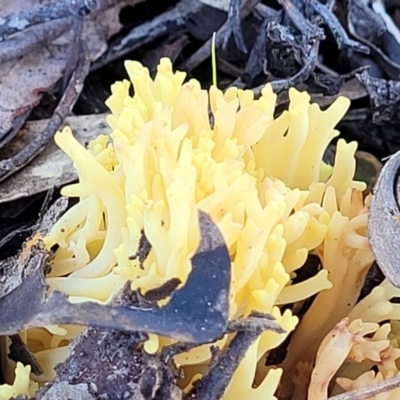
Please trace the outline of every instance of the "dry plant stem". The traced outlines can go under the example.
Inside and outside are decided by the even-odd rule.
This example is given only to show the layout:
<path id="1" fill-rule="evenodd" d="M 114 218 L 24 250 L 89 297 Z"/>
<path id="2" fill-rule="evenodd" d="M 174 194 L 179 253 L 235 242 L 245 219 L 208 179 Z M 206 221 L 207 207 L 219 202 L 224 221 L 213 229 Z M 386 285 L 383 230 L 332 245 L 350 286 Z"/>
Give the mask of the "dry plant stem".
<path id="1" fill-rule="evenodd" d="M 191 71 L 199 65 L 210 56 L 211 46 L 211 37 L 190 57 L 179 68 L 184 70 Z M 241 7 L 240 17 L 243 18 L 247 17 L 253 10 L 260 0 L 248 0 L 244 1 Z M 227 21 L 218 29 L 216 37 L 216 47 L 218 48 L 222 46 L 224 39 L 226 33 L 229 27 L 229 21 Z"/>
<path id="2" fill-rule="evenodd" d="M 339 96 L 343 96 L 347 97 L 351 100 L 357 100 L 366 97 L 367 94 L 364 88 L 360 85 L 358 85 L 358 81 L 354 80 L 351 80 L 344 83 L 342 87 L 336 95 L 328 96 L 318 93 L 310 95 L 313 102 L 319 103 L 320 107 L 325 107 L 333 103 Z M 348 120 L 361 120 L 366 118 L 366 109 L 359 109 L 355 110 L 350 110 L 343 119 L 343 121 Z"/>
<path id="3" fill-rule="evenodd" d="M 203 377 L 203 378 L 196 387 L 195 397 L 188 397 L 188 399 L 193 398 L 197 400 L 217 400 L 221 399 L 236 369 L 245 355 L 246 351 L 257 338 L 261 332 L 238 332 L 226 351 L 222 355 L 210 373 Z"/>
<path id="4" fill-rule="evenodd" d="M 325 65 L 321 62 L 317 62 L 316 67 L 320 70 L 325 74 L 335 76 L 341 76 L 341 75 L 332 69 Z"/>
<path id="5" fill-rule="evenodd" d="M 381 269 L 390 282 L 396 287 L 400 287 L 400 254 L 398 250 L 398 245 L 400 238 L 400 211 L 398 202 L 400 195 L 400 186 L 398 180 L 398 175 L 400 168 L 400 152 L 397 152 L 387 161 L 382 170 L 375 186 L 370 208 L 370 213 L 368 229 L 369 242 L 378 264 Z"/>
<path id="6" fill-rule="evenodd" d="M 27 31 L 13 37 L 7 39 L 6 41 L 0 42 L 0 63 L 19 57 L 31 51 L 32 48 L 48 44 L 54 39 L 62 35 L 62 34 L 70 29 L 72 22 L 72 18 L 64 18 L 39 25 Z"/>
<path id="7" fill-rule="evenodd" d="M 375 383 L 371 385 L 329 398 L 328 400 L 366 400 L 371 398 L 379 394 L 387 392 L 400 387 L 400 375 L 395 376 L 380 382 Z"/>
<path id="8" fill-rule="evenodd" d="M 63 95 L 58 106 L 41 136 L 40 140 L 30 143 L 20 152 L 13 157 L 0 162 L 0 181 L 5 179 L 26 165 L 44 149 L 59 128 L 62 124 L 64 119 L 71 111 L 82 90 L 84 81 L 89 71 L 90 61 L 86 56 L 86 52 L 83 50 L 84 55 L 81 57 L 76 70 L 73 74 Z"/>
<path id="9" fill-rule="evenodd" d="M 263 4 L 257 4 L 255 8 L 254 9 L 254 13 L 255 17 L 263 21 L 267 19 L 270 20 L 278 20 L 283 12 L 283 10 L 276 10 Z"/>
<path id="10" fill-rule="evenodd" d="M 40 4 L 27 10 L 22 11 L 18 13 L 9 15 L 0 19 L 0 41 L 4 40 L 7 36 L 17 32 L 22 31 L 31 26 L 57 19 L 79 15 L 86 15 L 94 10 L 102 8 L 106 4 L 110 3 L 110 0 L 59 0 L 45 4 Z M 118 0 L 114 0 L 115 4 Z"/>

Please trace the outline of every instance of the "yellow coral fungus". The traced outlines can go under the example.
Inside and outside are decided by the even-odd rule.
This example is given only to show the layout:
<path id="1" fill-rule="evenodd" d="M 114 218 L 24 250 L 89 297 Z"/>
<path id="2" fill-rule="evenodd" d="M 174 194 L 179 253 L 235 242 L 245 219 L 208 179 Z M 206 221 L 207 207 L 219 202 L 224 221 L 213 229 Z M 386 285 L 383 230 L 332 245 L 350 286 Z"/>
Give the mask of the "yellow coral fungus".
<path id="1" fill-rule="evenodd" d="M 78 197 L 80 201 L 62 217 L 45 239 L 48 249 L 57 244 L 51 275 L 47 278 L 48 284 L 72 296 L 74 301 L 109 301 L 129 279 L 132 288 L 147 292 L 173 277 L 185 282 L 190 270 L 190 260 L 199 243 L 198 209 L 207 212 L 219 228 L 229 249 L 232 265 L 230 318 L 246 316 L 253 310 L 272 314 L 287 333 L 265 332 L 250 348 L 226 391 L 224 399 L 249 398 L 273 398 L 282 371 L 278 369 L 256 370 L 263 357 L 282 342 L 299 322 L 289 309 L 284 312 L 277 306 L 305 299 L 321 291 L 338 293 L 334 282 L 343 282 L 343 275 L 357 268 L 354 274 L 362 274 L 371 257 L 365 240 L 366 212 L 360 192 L 366 185 L 353 180 L 356 144 L 338 140 L 335 165 L 329 167 L 322 160 L 326 147 L 338 133 L 334 128 L 349 106 L 349 101 L 341 96 L 324 112 L 315 104 L 310 105 L 310 96 L 293 89 L 289 90 L 290 106 L 278 118 L 274 118 L 276 96 L 267 84 L 258 100 L 251 91 L 231 88 L 224 93 L 213 86 L 207 93 L 195 79 L 184 84 L 185 73 L 173 72 L 170 60 L 162 58 L 155 80 L 151 79 L 148 70 L 137 62 L 126 62 L 130 81 L 116 82 L 107 103 L 112 113 L 107 119 L 112 131 L 109 138 L 99 137 L 86 148 L 75 140 L 69 127 L 56 134 L 55 141 L 72 159 L 79 175 L 79 183 L 62 188 L 63 195 Z M 193 375 L 201 374 L 211 357 L 208 344 L 177 358 L 177 363 Z M 310 251 L 320 256 L 324 269 L 307 281 L 291 284 L 297 271 L 305 262 Z M 142 265 L 128 257 L 137 251 L 142 229 L 151 245 L 151 251 Z M 144 347 L 153 353 L 170 341 L 152 334 Z M 326 328 L 331 329 L 343 315 L 335 312 Z M 224 338 L 216 345 L 223 348 L 227 342 Z M 252 388 L 256 371 L 258 387 Z M 42 350 L 56 349 L 48 343 Z M 129 94 L 132 82 L 135 94 Z"/>
<path id="2" fill-rule="evenodd" d="M 0 400 L 8 400 L 13 397 L 17 397 L 19 395 L 25 395 L 29 398 L 33 396 L 38 388 L 38 386 L 36 383 L 32 383 L 30 379 L 30 366 L 24 366 L 19 362 L 17 362 L 15 370 L 15 377 L 14 381 L 12 385 L 6 384 L 0 385 Z"/>

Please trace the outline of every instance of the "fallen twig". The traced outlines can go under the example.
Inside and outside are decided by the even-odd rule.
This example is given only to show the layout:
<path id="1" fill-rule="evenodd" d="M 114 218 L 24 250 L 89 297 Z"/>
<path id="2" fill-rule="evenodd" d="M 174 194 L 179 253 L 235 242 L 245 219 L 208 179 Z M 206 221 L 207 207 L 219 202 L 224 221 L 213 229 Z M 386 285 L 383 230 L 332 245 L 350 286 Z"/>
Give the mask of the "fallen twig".
<path id="1" fill-rule="evenodd" d="M 26 365 L 31 365 L 31 370 L 33 374 L 38 376 L 42 374 L 43 370 L 36 358 L 18 334 L 8 336 L 11 341 L 8 356 L 8 358 L 16 362 L 22 362 Z"/>
<path id="2" fill-rule="evenodd" d="M 261 333 L 267 330 L 271 330 L 282 334 L 284 331 L 273 319 L 270 315 L 257 313 L 252 313 L 249 317 L 236 320 L 230 322 L 228 328 L 227 332 L 237 332 L 235 336 L 225 351 L 217 355 L 216 359 L 208 373 L 200 380 L 195 383 L 192 391 L 188 394 L 187 399 L 210 400 L 216 400 L 221 399 L 235 371 L 251 345 L 258 337 Z"/>
<path id="3" fill-rule="evenodd" d="M 77 15 L 73 20 L 72 27 L 73 33 L 73 39 L 70 46 L 69 55 L 68 61 L 66 65 L 63 80 L 62 91 L 65 92 L 66 88 L 74 70 L 76 70 L 79 61 L 81 50 L 80 44 L 82 40 L 82 37 L 84 25 L 84 20 L 83 16 Z"/>

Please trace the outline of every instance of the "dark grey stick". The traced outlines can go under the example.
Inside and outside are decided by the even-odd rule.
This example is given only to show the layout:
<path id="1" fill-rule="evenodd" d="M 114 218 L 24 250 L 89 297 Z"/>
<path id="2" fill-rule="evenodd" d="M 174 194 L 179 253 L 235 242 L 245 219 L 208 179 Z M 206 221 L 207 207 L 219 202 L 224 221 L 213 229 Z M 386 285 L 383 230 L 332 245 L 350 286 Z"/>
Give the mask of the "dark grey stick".
<path id="1" fill-rule="evenodd" d="M 231 321 L 228 326 L 227 332 L 238 332 L 227 349 L 221 354 L 217 356 L 217 359 L 208 374 L 195 384 L 194 389 L 188 396 L 187 399 L 206 400 L 217 400 L 221 399 L 234 373 L 248 349 L 261 333 L 267 330 L 271 330 L 278 333 L 283 333 L 284 331 L 273 319 L 270 315 L 257 313 L 253 313 L 249 317 Z"/>

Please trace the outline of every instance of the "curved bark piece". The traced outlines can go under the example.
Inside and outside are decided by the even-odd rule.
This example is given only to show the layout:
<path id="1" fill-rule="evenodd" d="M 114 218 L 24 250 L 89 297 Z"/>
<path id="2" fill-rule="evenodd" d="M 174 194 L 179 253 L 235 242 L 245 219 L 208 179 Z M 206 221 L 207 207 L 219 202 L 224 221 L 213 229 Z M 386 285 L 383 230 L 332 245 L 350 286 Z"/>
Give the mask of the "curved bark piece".
<path id="1" fill-rule="evenodd" d="M 388 280 L 396 287 L 400 287 L 400 254 L 399 250 L 400 240 L 400 210 L 399 206 L 400 188 L 400 183 L 398 179 L 398 175 L 400 167 L 400 152 L 396 152 L 385 164 L 379 176 L 374 190 L 370 208 L 370 214 L 368 226 L 368 230 L 369 242 L 376 258 L 377 263 Z"/>

